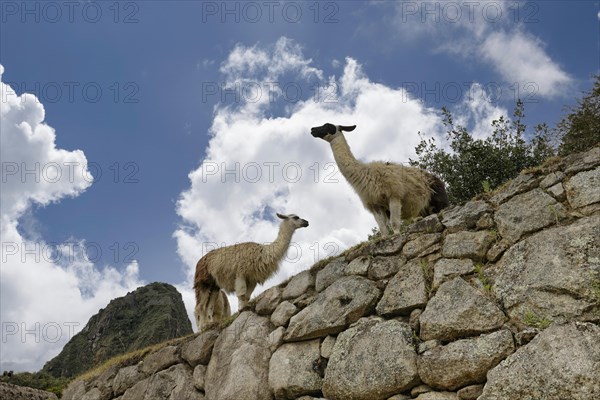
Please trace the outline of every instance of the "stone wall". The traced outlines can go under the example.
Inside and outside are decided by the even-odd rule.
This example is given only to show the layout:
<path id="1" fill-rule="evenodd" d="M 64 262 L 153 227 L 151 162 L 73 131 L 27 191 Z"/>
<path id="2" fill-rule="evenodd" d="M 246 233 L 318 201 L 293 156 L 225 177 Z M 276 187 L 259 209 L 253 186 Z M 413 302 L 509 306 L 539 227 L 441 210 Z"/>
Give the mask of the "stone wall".
<path id="1" fill-rule="evenodd" d="M 0 382 L 0 399 L 13 400 L 58 400 L 58 397 L 53 393 L 41 390 L 16 385 L 3 382 Z"/>
<path id="2" fill-rule="evenodd" d="M 422 400 L 514 400 L 588 400 L 600 397 L 600 179 L 600 147 L 588 152 L 552 162 L 522 175 L 496 191 L 411 224 L 405 233 L 370 242 L 328 262 L 322 263 L 261 294 L 225 328 L 208 330 L 146 356 L 139 364 L 113 366 L 94 379 L 73 382 L 64 394 L 66 400 L 152 399 L 267 400 L 276 399 L 383 400 L 417 399 Z"/>

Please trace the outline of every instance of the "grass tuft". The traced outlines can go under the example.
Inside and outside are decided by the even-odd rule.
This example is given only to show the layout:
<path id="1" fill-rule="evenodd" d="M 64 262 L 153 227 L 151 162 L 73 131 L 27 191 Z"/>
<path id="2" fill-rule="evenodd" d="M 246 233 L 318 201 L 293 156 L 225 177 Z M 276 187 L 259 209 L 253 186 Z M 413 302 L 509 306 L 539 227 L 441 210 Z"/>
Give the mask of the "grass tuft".
<path id="1" fill-rule="evenodd" d="M 523 323 L 526 325 L 543 330 L 550 326 L 552 321 L 549 318 L 541 317 L 530 310 L 527 310 L 523 318 Z"/>

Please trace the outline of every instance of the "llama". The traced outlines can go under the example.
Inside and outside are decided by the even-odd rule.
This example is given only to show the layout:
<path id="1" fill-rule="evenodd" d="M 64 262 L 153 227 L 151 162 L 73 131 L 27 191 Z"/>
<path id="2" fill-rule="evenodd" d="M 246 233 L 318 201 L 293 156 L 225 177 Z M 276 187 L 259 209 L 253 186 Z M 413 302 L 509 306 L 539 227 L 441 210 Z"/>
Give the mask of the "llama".
<path id="1" fill-rule="evenodd" d="M 354 157 L 343 133 L 353 131 L 357 126 L 338 126 L 328 123 L 321 126 L 312 128 L 311 133 L 313 137 L 322 139 L 330 143 L 334 157 L 340 171 L 353 188 L 360 198 L 365 208 L 373 214 L 382 235 L 389 234 L 388 223 L 390 221 L 394 233 L 398 233 L 402 227 L 402 221 L 439 212 L 449 205 L 444 183 L 437 177 L 419 168 L 408 167 L 393 163 L 377 161 L 363 164 Z"/>
<path id="2" fill-rule="evenodd" d="M 286 253 L 295 230 L 310 225 L 307 221 L 293 214 L 285 215 L 277 213 L 277 217 L 282 219 L 277 237 L 272 243 L 264 245 L 252 242 L 241 243 L 212 250 L 201 258 L 197 263 L 194 282 L 194 287 L 196 299 L 195 315 L 199 330 L 203 324 L 221 319 L 230 315 L 229 304 L 224 292 L 235 292 L 238 298 L 238 309 L 243 309 L 247 304 L 256 285 L 263 283 L 277 271 L 279 263 Z"/>

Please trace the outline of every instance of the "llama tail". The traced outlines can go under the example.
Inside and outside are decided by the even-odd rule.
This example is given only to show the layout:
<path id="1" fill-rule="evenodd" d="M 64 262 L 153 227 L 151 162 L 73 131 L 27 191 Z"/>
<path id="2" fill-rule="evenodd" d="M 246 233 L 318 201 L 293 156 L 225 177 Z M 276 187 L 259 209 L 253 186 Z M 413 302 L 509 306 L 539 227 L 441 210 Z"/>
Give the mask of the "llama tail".
<path id="1" fill-rule="evenodd" d="M 196 300 L 197 305 L 202 300 L 203 294 L 206 294 L 208 292 L 217 291 L 220 289 L 217 284 L 213 276 L 209 273 L 208 268 L 208 260 L 206 256 L 201 258 L 198 262 L 196 266 L 194 282 L 194 288 Z"/>
<path id="2" fill-rule="evenodd" d="M 427 215 L 439 212 L 450 205 L 444 182 L 438 177 L 432 174 L 429 174 L 429 179 L 431 192 L 431 196 L 430 201 L 428 205 L 424 211 L 426 211 Z"/>
<path id="3" fill-rule="evenodd" d="M 195 314 L 198 329 L 201 330 L 205 324 L 218 321 L 231 315 L 231 309 L 225 292 L 219 288 L 214 278 L 208 271 L 208 260 L 204 257 L 197 263 L 194 284 L 194 288 L 196 301 Z"/>

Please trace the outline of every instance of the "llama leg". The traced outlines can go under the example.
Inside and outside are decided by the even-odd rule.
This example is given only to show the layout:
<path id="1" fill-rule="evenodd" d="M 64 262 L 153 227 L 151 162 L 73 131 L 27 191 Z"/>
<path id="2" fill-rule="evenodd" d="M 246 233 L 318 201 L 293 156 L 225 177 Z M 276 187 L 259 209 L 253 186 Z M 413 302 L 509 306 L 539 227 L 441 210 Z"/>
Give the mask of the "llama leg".
<path id="1" fill-rule="evenodd" d="M 223 307 L 223 317 L 230 317 L 231 315 L 231 310 L 227 295 L 226 294 L 224 291 L 221 291 L 221 296 Z"/>
<path id="2" fill-rule="evenodd" d="M 387 216 L 384 211 L 378 210 L 372 212 L 376 221 L 378 225 L 380 233 L 384 236 L 389 234 L 388 228 L 387 226 L 388 220 Z"/>
<path id="3" fill-rule="evenodd" d="M 247 302 L 250 300 L 252 292 L 253 292 L 256 286 L 256 282 L 247 282 L 246 300 Z"/>
<path id="4" fill-rule="evenodd" d="M 226 293 L 221 290 L 220 289 L 218 299 L 216 304 L 217 304 L 215 313 L 215 317 L 221 320 L 223 319 L 231 316 L 231 312 L 228 300 Z"/>
<path id="5" fill-rule="evenodd" d="M 390 203 L 391 225 L 394 233 L 399 233 L 401 230 L 403 225 L 402 216 L 402 204 L 400 200 L 396 199 L 391 199 Z"/>
<path id="6" fill-rule="evenodd" d="M 207 310 L 206 315 L 207 313 L 207 318 L 209 322 L 214 322 L 217 318 L 218 320 L 218 312 L 217 310 L 220 290 L 212 290 L 210 293 L 210 297 L 208 303 Z"/>
<path id="7" fill-rule="evenodd" d="M 235 282 L 235 291 L 238 298 L 238 309 L 241 310 L 246 306 L 247 302 L 246 295 L 247 289 L 246 280 L 241 276 L 237 276 Z"/>
<path id="8" fill-rule="evenodd" d="M 209 305 L 210 299 L 210 291 L 199 289 L 200 291 L 199 296 L 199 300 L 195 308 L 195 313 L 197 325 L 199 329 L 208 319 L 207 313 L 207 309 Z"/>
<path id="9" fill-rule="evenodd" d="M 194 313 L 197 325 L 198 332 L 199 331 L 200 331 L 203 324 L 203 320 L 201 308 L 200 304 L 197 304 L 195 308 Z"/>

